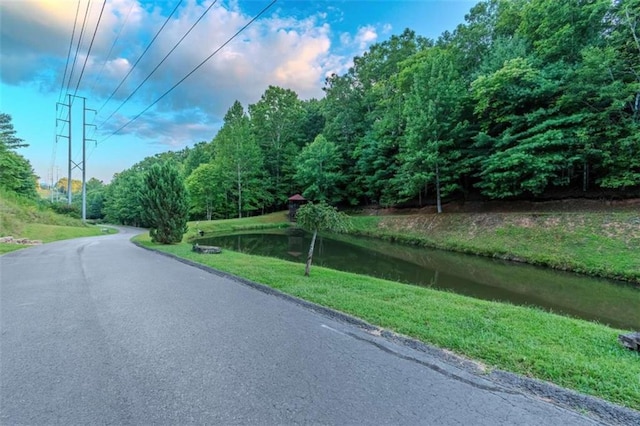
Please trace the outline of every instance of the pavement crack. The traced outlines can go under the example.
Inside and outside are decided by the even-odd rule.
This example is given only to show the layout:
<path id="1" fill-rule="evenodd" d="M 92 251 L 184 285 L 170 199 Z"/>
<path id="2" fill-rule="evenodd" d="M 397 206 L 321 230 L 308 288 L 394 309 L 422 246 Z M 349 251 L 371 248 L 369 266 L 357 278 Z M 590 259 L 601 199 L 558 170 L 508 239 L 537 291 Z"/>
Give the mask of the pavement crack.
<path id="1" fill-rule="evenodd" d="M 419 364 L 450 378 L 474 387 L 480 389 L 492 392 L 519 395 L 521 392 L 512 391 L 502 387 L 485 385 L 450 372 L 434 363 L 430 363 L 413 357 L 401 354 L 377 342 L 362 337 L 350 332 L 345 333 L 355 339 L 372 345 L 385 352 L 395 356 L 401 359 Z"/>

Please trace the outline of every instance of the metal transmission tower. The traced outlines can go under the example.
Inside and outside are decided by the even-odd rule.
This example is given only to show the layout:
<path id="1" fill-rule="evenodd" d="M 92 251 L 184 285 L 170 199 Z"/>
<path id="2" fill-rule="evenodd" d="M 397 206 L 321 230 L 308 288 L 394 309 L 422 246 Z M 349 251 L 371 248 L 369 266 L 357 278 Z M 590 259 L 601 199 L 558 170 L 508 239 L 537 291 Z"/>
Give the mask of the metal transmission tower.
<path id="1" fill-rule="evenodd" d="M 93 109 L 86 108 L 86 98 L 83 97 L 83 127 L 82 134 L 83 132 L 82 165 L 82 218 L 83 222 L 86 222 L 86 142 L 89 141 L 98 142 L 94 139 L 86 139 L 86 127 L 97 127 L 93 124 L 86 124 L 86 112 L 91 111 L 96 115 L 97 111 Z"/>
<path id="2" fill-rule="evenodd" d="M 56 103 L 56 110 L 59 105 L 68 108 L 68 120 L 58 119 L 57 117 L 56 126 L 59 120 L 68 124 L 68 135 L 56 135 L 68 139 L 68 171 L 67 194 L 68 204 L 71 205 L 72 199 L 72 171 L 77 168 L 81 170 L 82 174 L 82 220 L 86 222 L 86 142 L 95 140 L 86 138 L 86 127 L 96 126 L 92 124 L 86 124 L 86 111 L 96 112 L 95 110 L 86 108 L 86 98 L 79 96 L 67 94 L 68 100 L 68 104 Z M 82 160 L 79 164 L 72 160 L 72 108 L 73 104 L 72 99 L 76 98 L 82 99 Z"/>
<path id="3" fill-rule="evenodd" d="M 56 134 L 56 144 L 57 142 L 57 138 L 61 137 L 68 139 L 68 154 L 69 158 L 68 169 L 67 196 L 68 201 L 68 205 L 71 205 L 72 200 L 71 187 L 71 175 L 72 171 L 71 160 L 72 156 L 71 123 L 72 114 L 71 113 L 71 96 L 72 95 L 68 94 L 68 104 L 57 102 L 56 105 L 56 117 L 57 115 L 58 107 L 66 107 L 68 114 L 67 113 L 68 120 L 64 120 L 59 118 L 56 118 L 56 128 L 57 128 L 59 122 L 67 123 L 68 127 L 68 134 L 66 135 Z M 64 124 L 63 127 L 64 130 Z"/>

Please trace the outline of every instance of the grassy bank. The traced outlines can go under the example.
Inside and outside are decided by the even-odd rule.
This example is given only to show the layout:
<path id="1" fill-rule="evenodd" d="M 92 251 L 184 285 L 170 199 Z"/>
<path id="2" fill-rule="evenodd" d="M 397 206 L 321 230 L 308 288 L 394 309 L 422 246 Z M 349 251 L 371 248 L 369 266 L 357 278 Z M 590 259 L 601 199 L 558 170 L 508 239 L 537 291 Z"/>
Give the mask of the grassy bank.
<path id="1" fill-rule="evenodd" d="M 264 215 L 238 219 L 219 220 L 207 221 L 190 222 L 188 231 L 184 238 L 186 242 L 198 237 L 197 232 L 202 230 L 205 234 L 205 237 L 212 234 L 219 234 L 244 231 L 265 229 L 282 228 L 290 227 L 287 217 L 287 213 L 283 212 L 277 212 Z"/>
<path id="2" fill-rule="evenodd" d="M 99 227 L 84 224 L 80 220 L 57 214 L 43 206 L 39 205 L 36 201 L 27 199 L 2 191 L 0 195 L 0 236 L 12 236 L 16 238 L 24 238 L 41 241 L 45 243 L 65 239 L 98 235 L 103 233 Z M 18 244 L 0 243 L 0 254 L 21 249 L 29 246 Z"/>
<path id="3" fill-rule="evenodd" d="M 620 331 L 601 325 L 559 316 L 534 309 L 478 300 L 432 289 L 405 285 L 373 278 L 316 267 L 309 278 L 303 276 L 303 265 L 275 259 L 252 256 L 226 251 L 219 255 L 204 255 L 193 253 L 189 243 L 167 246 L 159 246 L 151 243 L 146 235 L 138 240 L 144 245 L 204 264 L 272 287 L 284 292 L 355 316 L 377 325 L 483 362 L 489 369 L 494 367 L 541 379 L 635 409 L 640 409 L 640 359 L 637 354 L 622 348 L 617 342 L 617 335 Z M 213 230 L 224 227 L 222 222 L 209 224 Z"/>
<path id="4" fill-rule="evenodd" d="M 640 283 L 640 214 L 636 212 L 520 213 L 464 213 L 385 216 L 352 216 L 350 234 L 367 236 L 419 246 L 429 247 L 522 262 L 592 275 Z M 195 228 L 201 229 L 210 234 L 288 226 L 286 213 L 281 212 L 250 218 L 192 223 L 186 240 L 195 237 Z"/>
<path id="5" fill-rule="evenodd" d="M 369 236 L 416 245 L 425 246 L 523 262 L 610 278 L 621 279 L 640 284 L 640 214 L 631 212 L 603 213 L 487 213 L 477 214 L 467 213 L 391 216 L 360 216 L 352 218 L 352 234 Z"/>

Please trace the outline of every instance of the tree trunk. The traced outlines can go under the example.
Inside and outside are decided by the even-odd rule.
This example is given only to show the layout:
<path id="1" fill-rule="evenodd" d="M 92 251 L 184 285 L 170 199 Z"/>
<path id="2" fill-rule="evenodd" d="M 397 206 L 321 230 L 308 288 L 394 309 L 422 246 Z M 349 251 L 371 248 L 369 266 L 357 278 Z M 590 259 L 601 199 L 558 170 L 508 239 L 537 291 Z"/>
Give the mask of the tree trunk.
<path id="1" fill-rule="evenodd" d="M 436 162 L 435 169 L 436 185 L 437 205 L 437 213 L 442 213 L 441 198 L 440 187 L 439 170 L 438 165 Z"/>
<path id="2" fill-rule="evenodd" d="M 588 188 L 589 171 L 588 168 L 589 168 L 588 163 L 585 158 L 583 165 L 583 192 L 586 192 Z"/>
<path id="3" fill-rule="evenodd" d="M 307 258 L 305 270 L 305 276 L 309 276 L 310 268 L 311 267 L 313 254 L 318 230 L 316 229 L 315 228 L 312 238 Z"/>
<path id="4" fill-rule="evenodd" d="M 238 218 L 242 218 L 242 212 L 241 208 L 242 204 L 242 191 L 241 176 L 240 167 L 238 164 L 237 171 L 237 178 L 238 198 Z"/>

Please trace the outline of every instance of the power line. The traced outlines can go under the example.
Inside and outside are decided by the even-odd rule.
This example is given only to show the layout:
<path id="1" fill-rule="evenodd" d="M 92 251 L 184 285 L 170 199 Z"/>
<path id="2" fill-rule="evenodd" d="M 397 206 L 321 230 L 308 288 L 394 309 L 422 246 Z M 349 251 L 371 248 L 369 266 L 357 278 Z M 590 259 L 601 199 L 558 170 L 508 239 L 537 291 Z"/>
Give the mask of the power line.
<path id="1" fill-rule="evenodd" d="M 82 26 L 76 49 L 76 50 L 72 67 L 70 72 L 69 79 L 67 85 L 67 92 L 70 88 L 70 86 L 72 78 L 73 73 L 75 69 L 75 66 L 77 59 L 83 35 L 86 22 L 91 1 L 89 0 L 87 3 L 87 8 L 86 8 Z"/>
<path id="2" fill-rule="evenodd" d="M 134 90 L 120 105 L 117 109 L 110 114 L 102 123 L 101 125 L 103 125 L 125 105 L 137 92 L 144 84 L 157 70 L 175 50 L 190 33 L 195 27 L 204 17 L 208 12 L 217 2 L 217 0 L 214 0 L 212 4 L 209 6 L 189 29 L 173 47 L 146 77 Z"/>
<path id="3" fill-rule="evenodd" d="M 74 97 L 76 96 L 82 78 L 86 67 L 87 62 L 91 52 L 92 48 L 101 20 L 106 4 L 106 0 L 104 0 L 96 25 L 88 50 L 86 54 L 84 62 L 80 75 L 78 79 L 74 93 Z"/>
<path id="4" fill-rule="evenodd" d="M 147 46 L 143 52 L 133 65 L 128 72 L 108 98 L 104 103 L 98 110 L 98 115 L 102 110 L 112 98 L 135 68 L 138 64 L 142 58 L 147 52 L 162 31 L 165 27 L 182 2 L 184 0 L 179 0 L 175 7 L 171 13 L 166 19 L 161 28 L 157 31 L 155 35 L 151 41 Z"/>
<path id="5" fill-rule="evenodd" d="M 116 44 L 119 39 L 122 32 L 128 22 L 129 17 L 132 11 L 134 6 L 137 3 L 131 2 L 131 5 L 124 20 L 122 25 L 119 30 L 114 40 L 99 72 L 96 77 L 92 86 L 90 90 L 91 92 L 95 88 L 101 77 L 105 67 L 110 58 L 114 48 Z"/>
<path id="6" fill-rule="evenodd" d="M 80 0 L 78 0 L 74 22 L 72 33 L 70 41 L 64 73 L 59 94 L 58 103 L 61 103 L 62 95 L 64 87 L 64 82 L 65 82 L 70 59 L 71 52 L 74 38 L 75 38 L 75 33 L 77 22 L 80 5 Z"/>
<path id="7" fill-rule="evenodd" d="M 275 4 L 278 0 L 273 0 L 253 18 L 218 48 L 191 71 L 153 102 L 137 115 L 130 120 L 128 122 L 112 133 L 100 142 L 101 143 L 118 133 L 137 119 L 177 87 L 208 61 L 216 54 L 233 40 L 256 20 Z"/>

